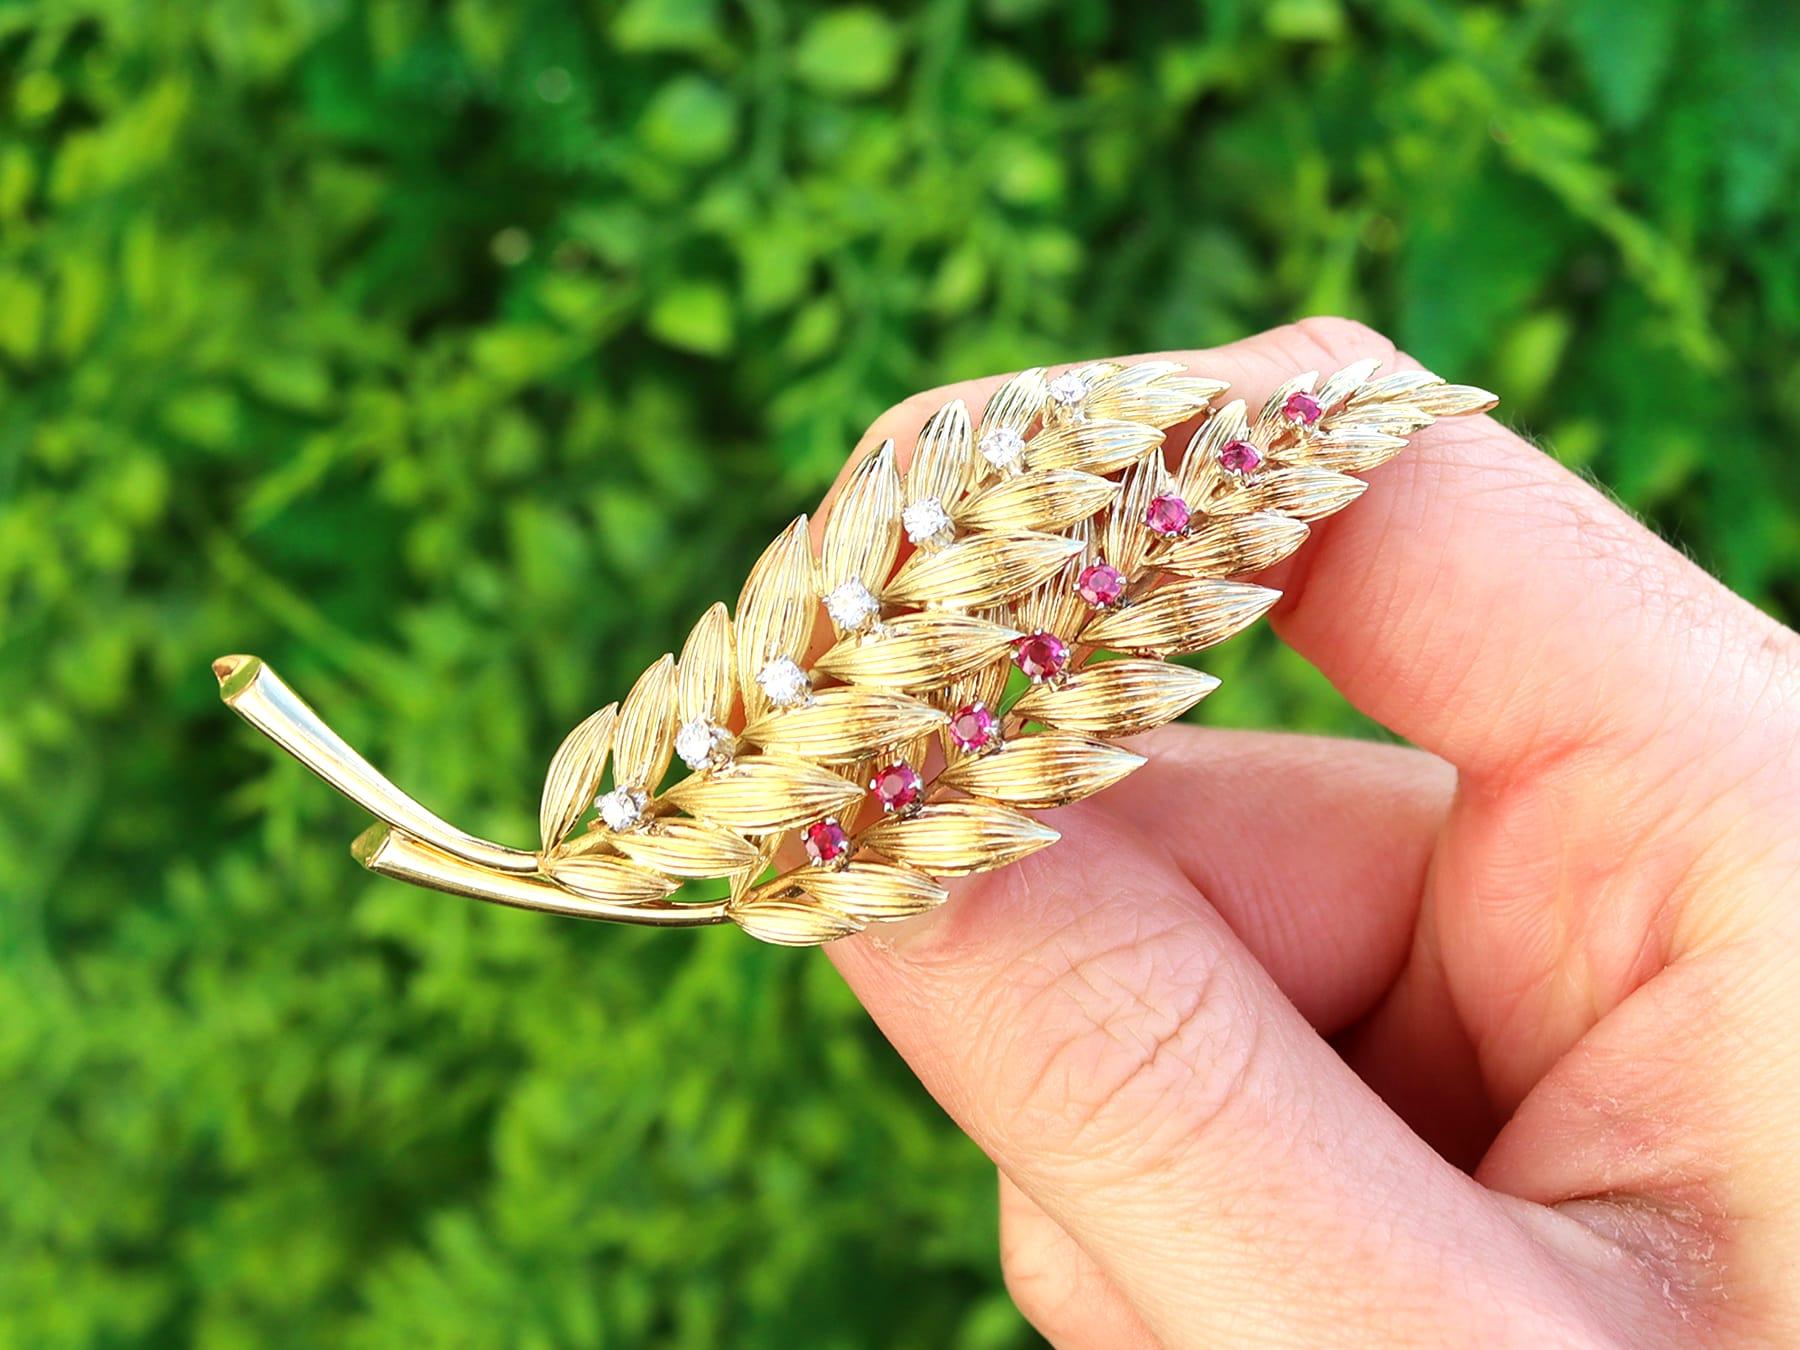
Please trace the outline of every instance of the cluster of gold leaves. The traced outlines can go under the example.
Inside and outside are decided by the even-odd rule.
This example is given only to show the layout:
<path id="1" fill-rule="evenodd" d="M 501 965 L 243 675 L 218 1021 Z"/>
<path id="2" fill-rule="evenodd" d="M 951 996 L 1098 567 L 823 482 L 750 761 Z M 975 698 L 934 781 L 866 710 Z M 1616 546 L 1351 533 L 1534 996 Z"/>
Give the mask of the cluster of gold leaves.
<path id="1" fill-rule="evenodd" d="M 1212 407 L 1226 387 L 1165 361 L 1081 368 L 1086 394 L 1075 406 L 1050 397 L 1045 371 L 1026 370 L 996 391 L 977 426 L 959 400 L 929 418 L 902 475 L 891 441 L 856 466 L 831 510 L 816 557 L 805 516 L 793 521 L 753 566 L 733 616 L 717 604 L 696 623 L 680 654 L 653 662 L 622 702 L 599 710 L 571 732 L 550 766 L 540 812 L 543 875 L 578 895 L 629 903 L 662 902 L 684 879 L 724 878 L 730 918 L 756 937 L 783 944 L 815 944 L 936 906 L 947 894 L 937 879 L 1006 866 L 1058 838 L 1026 812 L 1073 802 L 1116 782 L 1144 761 L 1108 740 L 1170 722 L 1218 685 L 1214 678 L 1158 658 L 1201 650 L 1247 627 L 1270 607 L 1277 593 L 1237 579 L 1283 560 L 1307 538 L 1308 522 L 1343 508 L 1365 489 L 1361 479 L 1435 419 L 1490 408 L 1493 396 L 1416 371 L 1376 378 L 1374 361 L 1288 380 L 1253 416 L 1241 400 Z M 1016 638 L 1039 630 L 1059 635 L 1074 655 L 1066 678 L 1031 686 L 1009 711 L 1001 750 L 963 755 L 947 734 L 950 710 L 977 699 L 998 712 Z M 806 666 L 826 594 L 857 581 L 882 602 L 882 618 L 868 630 L 843 632 L 810 666 L 817 691 L 801 706 L 775 707 L 756 679 L 767 662 L 784 656 Z M 736 756 L 656 791 L 670 763 L 677 728 L 695 717 L 738 727 Z M 798 865 L 765 880 L 795 830 L 832 816 L 852 835 L 844 866 Z M 866 800 L 871 768 L 903 758 L 929 777 L 925 805 L 910 814 L 881 816 Z M 611 762 L 613 781 L 646 793 L 645 821 L 629 830 L 577 829 Z M 952 518 L 953 537 L 901 558 L 904 508 L 933 497 Z M 1082 568 L 1102 557 L 1126 575 L 1128 604 L 1095 611 L 1074 589 Z M 1190 532 L 1161 539 L 1143 521 L 1150 500 L 1177 492 L 1195 512 Z M 978 450 L 983 438 L 1003 429 L 1024 438 L 1022 464 L 1003 474 Z M 1252 442 L 1265 461 L 1247 480 L 1224 471 L 1219 452 L 1237 439 Z M 1303 427 L 1282 412 L 1296 391 L 1316 398 L 1322 416 Z M 1165 453 L 1167 428 L 1198 424 L 1182 455 Z"/>

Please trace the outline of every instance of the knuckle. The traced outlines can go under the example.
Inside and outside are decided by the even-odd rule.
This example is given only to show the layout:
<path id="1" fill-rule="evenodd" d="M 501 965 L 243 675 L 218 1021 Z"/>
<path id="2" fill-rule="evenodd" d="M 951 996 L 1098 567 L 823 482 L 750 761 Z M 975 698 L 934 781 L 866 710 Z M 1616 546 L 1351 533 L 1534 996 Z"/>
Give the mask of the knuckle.
<path id="1" fill-rule="evenodd" d="M 1010 1105 L 1008 1127 L 1041 1154 L 1065 1157 L 1087 1169 L 1114 1167 L 1125 1177 L 1158 1167 L 1214 1130 L 1248 1081 L 1259 1053 L 1259 1021 L 1248 985 L 1214 940 L 1189 919 L 1161 932 L 1135 933 L 1071 955 L 1080 934 L 1061 935 L 1032 962 L 1041 974 L 989 1061 L 1004 1066 L 1003 1099 Z"/>

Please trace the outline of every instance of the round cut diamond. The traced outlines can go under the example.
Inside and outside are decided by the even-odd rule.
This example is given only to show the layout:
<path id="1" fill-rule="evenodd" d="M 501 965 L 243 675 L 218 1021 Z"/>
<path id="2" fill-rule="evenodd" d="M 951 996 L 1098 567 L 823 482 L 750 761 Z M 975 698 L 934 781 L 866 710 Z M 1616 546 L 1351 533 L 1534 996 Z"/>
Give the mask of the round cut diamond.
<path id="1" fill-rule="evenodd" d="M 828 817 L 804 827 L 802 837 L 806 852 L 816 866 L 829 866 L 847 861 L 849 850 L 848 836 L 841 825 L 835 818 Z"/>
<path id="2" fill-rule="evenodd" d="M 1320 403 L 1313 395 L 1304 391 L 1296 391 L 1288 395 L 1282 406 L 1283 416 L 1289 421 L 1298 425 L 1310 426 L 1319 420 L 1322 410 Z"/>
<path id="3" fill-rule="evenodd" d="M 1025 450 L 1025 442 L 1023 437 L 1015 428 L 1002 426 L 985 433 L 980 440 L 979 447 L 985 458 L 996 468 L 1002 471 L 1011 471 L 1021 466 Z"/>
<path id="4" fill-rule="evenodd" d="M 1116 604 L 1123 598 L 1125 587 L 1125 578 L 1119 570 L 1103 560 L 1097 560 L 1084 568 L 1077 578 L 1076 591 L 1084 601 L 1095 608 L 1106 608 Z"/>
<path id="5" fill-rule="evenodd" d="M 1262 452 L 1247 440 L 1234 440 L 1225 445 L 1219 452 L 1219 463 L 1225 471 L 1239 478 L 1249 478 L 1263 463 Z"/>
<path id="6" fill-rule="evenodd" d="M 998 747 L 1000 743 L 998 718 L 982 702 L 975 702 L 962 706 L 952 717 L 949 727 L 951 739 L 959 749 L 968 752 L 980 752 Z"/>
<path id="7" fill-rule="evenodd" d="M 704 768 L 715 768 L 729 762 L 735 748 L 734 738 L 722 727 L 704 717 L 689 719 L 680 727 L 675 738 L 675 751 L 690 770 L 698 771 Z"/>
<path id="8" fill-rule="evenodd" d="M 1060 375 L 1050 382 L 1047 391 L 1052 410 L 1070 419 L 1079 420 L 1084 413 L 1084 405 L 1090 391 L 1086 381 L 1077 373 L 1070 371 Z"/>
<path id="9" fill-rule="evenodd" d="M 860 580 L 852 579 L 837 586 L 825 596 L 824 603 L 833 622 L 842 630 L 859 631 L 880 613 L 880 602 Z"/>
<path id="10" fill-rule="evenodd" d="M 1034 684 L 1059 677 L 1066 668 L 1070 655 L 1068 645 L 1061 639 L 1050 632 L 1040 631 L 1017 639 L 1014 644 L 1014 663 Z"/>
<path id="11" fill-rule="evenodd" d="M 596 799 L 595 804 L 601 820 L 608 829 L 617 832 L 630 830 L 642 822 L 644 810 L 647 800 L 645 794 L 628 788 L 615 788 Z"/>
<path id="12" fill-rule="evenodd" d="M 1186 532 L 1191 520 L 1191 511 L 1186 501 L 1176 494 L 1161 494 L 1152 499 L 1146 508 L 1145 523 L 1154 533 L 1166 537 L 1178 536 Z"/>
<path id="13" fill-rule="evenodd" d="M 908 504 L 902 514 L 902 523 L 909 538 L 915 545 L 928 544 L 940 544 L 948 542 L 953 532 L 952 520 L 937 497 L 930 497 Z"/>
<path id="14" fill-rule="evenodd" d="M 871 789 L 885 811 L 891 813 L 908 811 L 918 805 L 922 797 L 922 780 L 916 769 L 906 761 L 898 761 L 878 769 L 871 782 Z"/>
<path id="15" fill-rule="evenodd" d="M 775 704 L 783 707 L 792 706 L 805 702 L 810 695 L 811 685 L 805 671 L 791 658 L 783 656 L 769 661 L 757 673 L 756 680 L 765 695 Z"/>

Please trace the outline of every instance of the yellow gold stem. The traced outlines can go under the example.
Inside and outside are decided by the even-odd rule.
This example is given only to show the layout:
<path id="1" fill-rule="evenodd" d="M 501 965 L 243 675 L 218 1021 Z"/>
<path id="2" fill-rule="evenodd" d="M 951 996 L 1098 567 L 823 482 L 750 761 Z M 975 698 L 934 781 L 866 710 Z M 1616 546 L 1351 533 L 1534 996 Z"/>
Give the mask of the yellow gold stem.
<path id="1" fill-rule="evenodd" d="M 498 871 L 449 854 L 389 826 L 377 824 L 366 831 L 352 845 L 353 856 L 372 872 L 440 891 L 499 904 L 565 916 L 664 927 L 694 927 L 726 921 L 724 901 L 689 904 L 662 902 L 611 902 L 577 895 L 540 876 Z"/>
<path id="2" fill-rule="evenodd" d="M 394 785 L 338 735 L 265 663 L 255 656 L 233 655 L 219 658 L 212 664 L 225 704 L 340 793 L 378 819 L 454 858 L 480 867 L 511 873 L 534 873 L 539 868 L 536 855 L 471 836 L 440 819 Z"/>

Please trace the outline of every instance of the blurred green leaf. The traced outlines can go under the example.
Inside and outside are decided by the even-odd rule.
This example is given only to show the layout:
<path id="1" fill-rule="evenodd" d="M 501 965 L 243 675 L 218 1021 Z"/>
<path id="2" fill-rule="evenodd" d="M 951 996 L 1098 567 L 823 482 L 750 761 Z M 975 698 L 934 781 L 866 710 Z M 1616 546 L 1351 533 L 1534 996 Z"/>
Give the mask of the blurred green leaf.
<path id="1" fill-rule="evenodd" d="M 662 87 L 650 103 L 638 130 L 647 148 L 664 159 L 685 164 L 708 164 L 728 152 L 736 136 L 737 112 L 735 103 L 727 92 L 704 77 L 680 76 Z"/>
<path id="2" fill-rule="evenodd" d="M 622 50 L 637 52 L 697 50 L 706 47 L 716 36 L 717 20 L 715 0 L 629 0 L 618 13 L 612 24 L 612 36 Z"/>
<path id="3" fill-rule="evenodd" d="M 1611 122 L 1623 126 L 1633 125 L 1645 115 L 1673 60 L 1682 9 L 1681 0 L 1636 0 L 1627 15 L 1609 0 L 1565 0 L 1559 8 L 1571 44 L 1597 94 L 1603 110 Z"/>
<path id="4" fill-rule="evenodd" d="M 678 283 L 653 301 L 648 314 L 648 326 L 651 333 L 670 346 L 705 355 L 721 354 L 728 350 L 733 334 L 732 306 L 728 292 L 721 286 L 711 283 Z"/>
<path id="5" fill-rule="evenodd" d="M 848 7 L 829 11 L 810 22 L 802 35 L 794 57 L 796 72 L 804 82 L 823 92 L 858 95 L 874 93 L 886 87 L 896 75 L 902 47 L 901 35 L 891 20 L 879 11 L 864 7 Z"/>

